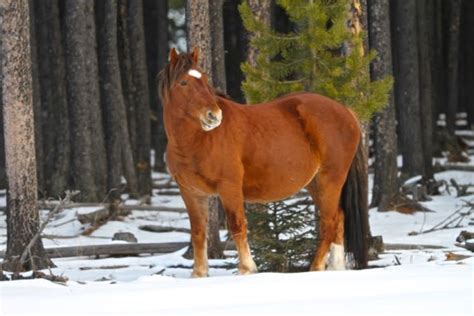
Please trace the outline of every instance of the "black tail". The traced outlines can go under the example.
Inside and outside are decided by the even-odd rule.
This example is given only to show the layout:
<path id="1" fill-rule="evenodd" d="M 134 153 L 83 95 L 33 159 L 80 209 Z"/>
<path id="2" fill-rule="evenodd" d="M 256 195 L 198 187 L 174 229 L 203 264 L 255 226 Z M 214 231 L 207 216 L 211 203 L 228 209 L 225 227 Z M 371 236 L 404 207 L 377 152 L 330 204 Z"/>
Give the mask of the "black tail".
<path id="1" fill-rule="evenodd" d="M 341 206 L 345 214 L 345 240 L 347 251 L 353 254 L 356 269 L 362 269 L 367 267 L 368 257 L 368 248 L 367 241 L 369 228 L 368 227 L 368 186 L 366 162 L 363 145 L 361 139 L 355 157 L 353 161 L 345 183 L 343 187 L 341 198 Z"/>

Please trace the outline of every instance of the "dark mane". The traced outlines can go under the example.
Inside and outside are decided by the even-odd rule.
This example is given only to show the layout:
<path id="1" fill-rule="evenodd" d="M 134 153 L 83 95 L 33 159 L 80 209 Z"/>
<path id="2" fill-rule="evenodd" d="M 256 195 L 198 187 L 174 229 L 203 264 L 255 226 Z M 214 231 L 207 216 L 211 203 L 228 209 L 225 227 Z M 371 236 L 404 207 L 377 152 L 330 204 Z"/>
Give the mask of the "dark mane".
<path id="1" fill-rule="evenodd" d="M 158 88 L 159 96 L 161 100 L 162 104 L 164 104 L 167 92 L 176 80 L 184 74 L 191 69 L 194 63 L 191 54 L 180 54 L 175 64 L 168 63 L 164 69 L 158 74 Z"/>

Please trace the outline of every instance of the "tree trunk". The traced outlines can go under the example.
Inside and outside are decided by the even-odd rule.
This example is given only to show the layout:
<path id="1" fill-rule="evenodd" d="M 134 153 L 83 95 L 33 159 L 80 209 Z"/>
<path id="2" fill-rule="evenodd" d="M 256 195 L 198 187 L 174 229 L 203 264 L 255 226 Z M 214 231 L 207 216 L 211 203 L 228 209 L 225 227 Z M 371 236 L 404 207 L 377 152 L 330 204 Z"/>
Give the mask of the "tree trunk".
<path id="1" fill-rule="evenodd" d="M 134 86 L 132 78 L 130 52 L 129 48 L 128 27 L 127 17 L 128 15 L 128 0 L 118 0 L 118 25 L 117 29 L 118 35 L 118 53 L 121 76 L 121 80 L 125 110 L 122 114 L 123 125 L 127 127 L 123 129 L 124 132 L 123 139 L 127 139 L 127 145 L 122 147 L 122 163 L 129 193 L 132 198 L 139 198 L 138 189 L 138 180 L 135 166 L 136 140 L 136 117 L 132 91 L 134 91 Z"/>
<path id="2" fill-rule="evenodd" d="M 25 269 L 41 269 L 54 266 L 45 253 L 41 239 L 37 240 L 30 249 L 29 258 L 24 265 L 20 265 L 19 259 L 28 244 L 39 230 L 39 214 L 37 206 L 37 186 L 35 153 L 32 73 L 30 53 L 30 24 L 28 0 L 5 0 L 0 2 L 0 6 L 2 39 L 0 55 L 2 59 L 1 72 L 3 76 L 3 118 L 5 142 L 6 170 L 8 181 L 7 210 L 7 251 L 3 269 L 18 271 Z"/>
<path id="3" fill-rule="evenodd" d="M 378 208 L 379 212 L 388 210 L 391 203 L 399 191 L 397 179 L 398 170 L 397 167 L 397 146 L 396 121 L 393 92 L 392 91 L 388 103 L 383 110 L 375 115 L 374 123 L 374 146 L 375 150 L 374 179 L 373 192 L 371 205 Z M 368 13 L 369 11 L 369 36 L 370 48 L 376 51 L 377 55 L 371 65 L 371 79 L 375 81 L 383 78 L 388 75 L 392 75 L 392 62 L 389 0 L 375 0 L 369 2 Z"/>
<path id="4" fill-rule="evenodd" d="M 7 188 L 7 184 L 5 166 L 5 158 L 4 139 L 3 118 L 3 112 L 4 111 L 0 110 L 0 189 L 3 189 L 2 190 Z M 2 94 L 1 88 L 0 90 L 0 109 L 3 109 Z M 2 80 L 2 75 L 0 72 L 0 87 L 2 86 L 3 78 Z M 0 39 L 0 48 L 1 46 L 1 37 Z M 1 55 L 0 57 L 0 63 L 1 61 Z"/>
<path id="5" fill-rule="evenodd" d="M 88 57 L 85 62 L 85 65 L 88 76 L 87 82 L 89 91 L 88 95 L 90 106 L 90 123 L 92 156 L 92 160 L 94 168 L 94 175 L 98 199 L 103 200 L 107 194 L 107 161 L 101 104 L 98 63 L 96 32 L 94 5 L 94 1 L 85 1 L 86 12 L 84 21 L 87 34 L 85 43 L 88 50 Z"/>
<path id="6" fill-rule="evenodd" d="M 419 51 L 419 68 L 420 102 L 420 116 L 422 137 L 423 153 L 423 174 L 424 182 L 434 178 L 434 174 L 432 161 L 433 151 L 433 116 L 432 112 L 433 104 L 433 85 L 432 68 L 431 70 L 433 56 L 432 49 L 433 41 L 432 39 L 431 18 L 430 14 L 432 6 L 432 0 L 417 0 L 417 31 Z"/>
<path id="7" fill-rule="evenodd" d="M 68 110 L 66 86 L 65 59 L 61 35 L 58 0 L 46 0 L 35 3 L 36 19 L 36 34 L 41 45 L 38 46 L 38 54 L 42 109 L 43 158 L 42 165 L 45 176 L 45 196 L 55 198 L 63 194 L 68 187 L 68 180 L 70 165 L 70 140 Z M 38 160 L 39 167 L 42 162 Z"/>
<path id="8" fill-rule="evenodd" d="M 187 42 L 189 51 L 196 47 L 199 48 L 200 54 L 199 64 L 206 74 L 208 74 L 209 84 L 213 86 L 214 80 L 221 80 L 221 78 L 214 78 L 213 67 L 212 69 L 213 57 L 211 27 L 211 12 L 217 10 L 222 14 L 222 8 L 213 6 L 215 3 L 211 0 L 201 1 L 189 0 L 186 5 Z M 207 236 L 207 246 L 209 258 L 221 258 L 223 254 L 219 234 L 219 202 L 218 198 L 211 198 L 209 202 L 209 214 Z M 212 30 L 213 32 L 218 31 L 223 31 L 221 27 L 219 30 Z"/>
<path id="9" fill-rule="evenodd" d="M 210 10 L 210 18 L 211 40 L 212 70 L 213 86 L 225 94 L 227 89 L 226 84 L 225 59 L 224 38 L 223 13 L 223 0 L 209 0 Z"/>
<path id="10" fill-rule="evenodd" d="M 458 106 L 458 86 L 459 82 L 458 77 L 459 70 L 458 68 L 459 64 L 460 22 L 462 0 L 451 0 L 448 7 L 449 17 L 449 29 L 447 45 L 447 85 L 448 89 L 447 93 L 448 95 L 446 107 L 446 121 L 448 130 L 453 136 L 456 126 L 456 117 Z"/>
<path id="11" fill-rule="evenodd" d="M 93 47 L 88 46 L 92 42 L 87 38 L 91 35 L 86 26 L 87 16 L 89 14 L 87 1 L 82 0 L 67 0 L 65 3 L 65 35 L 67 83 L 67 87 L 71 134 L 71 144 L 72 166 L 71 177 L 73 181 L 73 187 L 82 192 L 78 197 L 80 201 L 97 201 L 98 199 L 95 177 L 95 169 L 93 163 L 93 150 L 91 136 L 91 115 L 93 108 L 97 104 L 91 104 L 92 99 L 91 92 L 91 84 L 88 82 L 98 80 L 87 70 L 90 70 L 90 63 L 89 59 L 94 58 L 95 52 Z"/>
<path id="12" fill-rule="evenodd" d="M 268 0 L 249 0 L 249 5 L 255 17 L 266 24 L 266 25 L 270 25 L 271 21 L 271 15 L 272 1 Z M 258 50 L 250 45 L 248 47 L 247 60 L 252 67 L 257 67 L 256 60 L 258 54 Z M 282 20 L 284 19 L 279 19 Z"/>
<path id="13" fill-rule="evenodd" d="M 101 79 L 100 84 L 105 126 L 107 161 L 107 180 L 108 198 L 111 203 L 120 199 L 121 187 L 122 163 L 122 149 L 123 143 L 128 141 L 128 138 L 123 139 L 123 134 L 122 129 L 126 127 L 120 119 L 121 117 L 120 112 L 125 110 L 122 90 L 117 48 L 117 4 L 116 0 L 102 0 L 97 2 L 97 22 L 99 45 L 99 70 Z"/>
<path id="14" fill-rule="evenodd" d="M 150 91 L 150 101 L 152 113 L 151 130 L 151 136 L 152 146 L 155 152 L 154 163 L 154 169 L 159 172 L 166 172 L 166 167 L 164 157 L 167 141 L 163 121 L 163 115 L 162 106 L 158 97 L 157 81 L 156 79 L 158 74 L 165 66 L 168 60 L 169 51 L 168 44 L 169 39 L 168 32 L 168 1 L 145 0 L 144 2 L 146 45 L 147 49 L 148 71 L 148 75 Z"/>
<path id="15" fill-rule="evenodd" d="M 403 159 L 403 165 L 402 172 L 405 177 L 411 177 L 423 173 L 423 152 L 421 128 L 420 124 L 419 81 L 418 51 L 416 25 L 416 0 L 392 1 L 394 31 L 392 36 L 396 37 L 394 52 L 396 56 L 398 72 L 395 78 L 395 99 L 398 117 L 398 131 Z"/>
<path id="16" fill-rule="evenodd" d="M 224 25 L 224 36 L 226 57 L 225 62 L 226 81 L 227 93 L 232 99 L 242 103 L 245 101 L 240 85 L 244 78 L 243 72 L 240 67 L 241 63 L 244 62 L 247 54 L 247 35 L 242 22 L 238 9 L 238 2 L 230 1 L 225 1 L 223 13 L 225 22 Z"/>
<path id="17" fill-rule="evenodd" d="M 460 99 L 461 105 L 467 113 L 468 128 L 474 129 L 474 62 L 473 58 L 474 54 L 474 8 L 474 1 L 463 1 L 461 24 L 461 38 L 460 47 L 462 59 L 462 65 L 460 66 L 461 74 L 460 82 L 461 94 Z"/>
<path id="18" fill-rule="evenodd" d="M 122 86 L 127 114 L 127 121 L 128 123 L 129 137 L 134 157 L 136 153 L 136 118 L 133 97 L 133 91 L 135 90 L 132 78 L 130 52 L 130 47 L 128 35 L 128 0 L 118 0 L 118 44 L 120 68 L 122 80 Z"/>
<path id="19" fill-rule="evenodd" d="M 151 144 L 150 143 L 150 114 L 149 91 L 146 62 L 145 39 L 143 17 L 143 3 L 139 1 L 128 1 L 128 35 L 130 48 L 131 71 L 134 88 L 132 92 L 134 106 L 136 110 L 136 151 L 136 169 L 138 180 L 138 191 L 141 196 L 151 196 L 151 180 L 150 157 Z"/>
<path id="20" fill-rule="evenodd" d="M 36 150 L 37 172 L 37 183 L 38 191 L 42 196 L 44 193 L 44 171 L 42 167 L 43 157 L 43 139 L 41 131 L 41 115 L 42 107 L 38 63 L 38 48 L 36 36 L 35 15 L 35 6 L 38 5 L 35 1 L 29 0 L 30 22 L 30 35 L 31 57 L 32 74 L 33 96 L 33 105 L 35 128 L 35 135 L 34 133 Z"/>

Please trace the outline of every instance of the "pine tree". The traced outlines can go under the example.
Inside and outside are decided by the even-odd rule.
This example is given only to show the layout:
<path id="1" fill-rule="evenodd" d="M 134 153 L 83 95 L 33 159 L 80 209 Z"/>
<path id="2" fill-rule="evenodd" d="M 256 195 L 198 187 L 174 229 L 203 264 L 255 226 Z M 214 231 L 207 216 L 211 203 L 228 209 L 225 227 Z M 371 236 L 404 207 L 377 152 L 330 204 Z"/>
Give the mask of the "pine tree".
<path id="1" fill-rule="evenodd" d="M 264 272 L 269 271 L 283 272 L 307 270 L 314 255 L 317 235 L 314 229 L 316 222 L 313 209 L 308 200 L 301 203 L 276 202 L 269 204 L 267 208 L 259 209 L 253 208 L 248 211 L 248 221 L 253 224 L 249 226 L 249 239 L 251 248 L 253 252 L 254 259 L 260 271 Z"/>
<path id="2" fill-rule="evenodd" d="M 246 28 L 253 35 L 249 45 L 258 48 L 257 64 L 256 68 L 246 62 L 241 66 L 247 77 L 243 84 L 243 89 L 247 99 L 254 103 L 270 100 L 284 94 L 296 91 L 306 91 L 315 92 L 334 99 L 354 109 L 361 119 L 367 119 L 387 102 L 392 83 L 391 77 L 386 77 L 380 80 L 371 82 L 367 69 L 376 54 L 372 51 L 364 55 L 358 50 L 350 47 L 360 47 L 364 39 L 365 33 L 354 34 L 347 26 L 350 4 L 350 0 L 277 0 L 277 4 L 285 10 L 294 26 L 294 31 L 287 33 L 277 32 L 254 16 L 247 2 L 243 2 L 239 8 Z"/>

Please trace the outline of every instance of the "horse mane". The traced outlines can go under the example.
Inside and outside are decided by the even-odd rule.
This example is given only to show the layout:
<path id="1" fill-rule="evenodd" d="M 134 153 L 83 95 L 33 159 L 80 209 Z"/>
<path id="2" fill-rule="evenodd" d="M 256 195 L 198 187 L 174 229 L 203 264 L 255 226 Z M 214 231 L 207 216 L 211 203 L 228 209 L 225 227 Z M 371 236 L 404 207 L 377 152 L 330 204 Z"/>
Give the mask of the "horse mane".
<path id="1" fill-rule="evenodd" d="M 158 75 L 158 90 L 159 96 L 162 102 L 163 103 L 168 91 L 175 81 L 180 77 L 187 72 L 193 67 L 194 63 L 193 59 L 190 54 L 180 54 L 174 64 L 168 63 L 162 71 Z"/>

